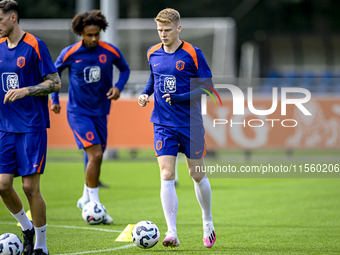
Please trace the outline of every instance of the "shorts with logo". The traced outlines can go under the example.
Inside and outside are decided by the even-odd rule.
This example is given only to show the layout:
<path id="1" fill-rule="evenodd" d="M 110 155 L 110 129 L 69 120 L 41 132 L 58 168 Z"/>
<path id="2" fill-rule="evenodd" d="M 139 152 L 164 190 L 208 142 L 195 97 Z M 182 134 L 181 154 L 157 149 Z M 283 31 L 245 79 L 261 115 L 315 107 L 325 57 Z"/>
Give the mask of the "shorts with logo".
<path id="1" fill-rule="evenodd" d="M 47 147 L 47 131 L 38 132 L 18 133 L 12 133 L 8 132 L 0 131 L 0 174 L 14 174 L 15 177 L 20 176 L 26 176 L 31 175 L 35 173 L 43 173 L 45 168 Z"/>
<path id="2" fill-rule="evenodd" d="M 204 137 L 205 131 L 203 125 L 198 126 L 184 127 L 172 127 L 160 125 L 154 123 L 154 145 L 156 156 L 169 155 L 173 156 L 177 156 L 178 152 L 184 153 L 187 158 L 194 159 L 198 159 L 203 158 L 206 154 L 206 146 Z"/>
<path id="3" fill-rule="evenodd" d="M 79 149 L 83 149 L 91 146 L 95 144 L 101 144 L 104 152 L 107 142 L 107 116 L 93 117 L 88 116 L 79 114 L 75 114 L 67 112 L 67 116 L 69 125 L 74 135 L 77 144 Z"/>

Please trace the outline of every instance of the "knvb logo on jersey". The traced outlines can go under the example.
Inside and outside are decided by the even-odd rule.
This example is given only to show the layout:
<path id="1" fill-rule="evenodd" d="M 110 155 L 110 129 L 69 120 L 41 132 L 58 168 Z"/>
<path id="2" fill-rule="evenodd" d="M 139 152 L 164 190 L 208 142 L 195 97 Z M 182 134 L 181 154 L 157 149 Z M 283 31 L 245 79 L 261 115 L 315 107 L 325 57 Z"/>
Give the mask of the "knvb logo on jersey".
<path id="1" fill-rule="evenodd" d="M 303 104 L 309 102 L 311 98 L 311 94 L 310 91 L 304 88 L 294 87 L 281 87 L 281 116 L 287 116 L 287 105 L 294 105 L 306 116 L 312 115 L 306 108 Z M 282 120 L 278 119 L 252 119 L 246 122 L 245 118 L 242 122 L 233 123 L 233 120 L 221 119 L 213 119 L 213 127 L 216 127 L 218 125 L 225 125 L 229 123 L 231 128 L 234 125 L 241 125 L 245 127 L 247 123 L 249 127 L 262 127 L 266 122 L 271 123 L 271 127 L 274 127 L 275 122 L 279 121 L 283 127 L 294 127 L 298 125 L 298 122 L 294 119 L 286 119 Z M 243 93 L 241 89 L 235 85 L 227 84 L 219 84 L 215 85 L 215 89 L 227 89 L 231 92 L 233 101 L 233 115 L 245 116 L 245 98 Z M 247 103 L 249 111 L 253 114 L 259 116 L 266 116 L 272 114 L 276 111 L 278 103 L 278 92 L 276 87 L 272 87 L 272 105 L 270 109 L 262 110 L 264 109 L 256 109 L 253 104 L 253 92 L 251 87 L 247 89 Z M 207 95 L 202 93 L 201 101 L 201 105 L 202 115 L 207 115 Z M 299 93 L 305 96 L 301 98 L 287 98 L 287 93 Z M 210 87 L 210 88 L 218 97 L 222 106 L 221 100 L 217 92 Z M 216 105 L 217 105 L 215 100 L 212 95 L 209 91 L 205 90 L 213 99 Z M 254 123 L 259 123 L 258 125 L 254 125 Z"/>
<path id="2" fill-rule="evenodd" d="M 180 71 L 182 71 L 183 70 L 185 66 L 185 62 L 181 60 L 180 60 L 176 62 L 176 69 Z"/>
<path id="3" fill-rule="evenodd" d="M 105 54 L 101 54 L 99 57 L 100 64 L 101 63 L 103 64 L 106 63 L 107 59 L 107 56 Z"/>
<path id="4" fill-rule="evenodd" d="M 20 69 L 21 68 L 25 66 L 25 58 L 23 57 L 19 57 L 17 60 L 17 65 Z"/>

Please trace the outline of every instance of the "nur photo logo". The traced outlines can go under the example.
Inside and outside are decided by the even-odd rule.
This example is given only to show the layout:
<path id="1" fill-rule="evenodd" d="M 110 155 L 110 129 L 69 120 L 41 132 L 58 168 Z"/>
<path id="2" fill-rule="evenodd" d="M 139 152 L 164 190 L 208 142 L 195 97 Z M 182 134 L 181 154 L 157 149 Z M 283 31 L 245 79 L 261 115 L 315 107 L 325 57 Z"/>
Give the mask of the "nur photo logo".
<path id="1" fill-rule="evenodd" d="M 306 116 L 310 116 L 312 115 L 304 105 L 309 102 L 311 98 L 311 94 L 308 89 L 297 87 L 282 87 L 280 92 L 281 116 L 287 116 L 287 105 L 293 105 Z M 283 127 L 294 127 L 298 125 L 297 119 L 265 119 L 262 117 L 259 119 L 253 119 L 246 121 L 244 118 L 242 122 L 233 123 L 233 120 L 221 119 L 213 119 L 213 126 L 230 124 L 230 128 L 234 125 L 242 125 L 245 127 L 247 123 L 249 127 L 262 127 L 267 121 L 273 128 L 275 122 L 280 121 Z M 232 94 L 232 112 L 234 116 L 239 116 L 241 117 L 246 115 L 245 108 L 245 96 L 242 90 L 237 86 L 229 84 L 215 84 L 216 89 L 227 89 Z M 272 103 L 270 109 L 258 109 L 254 107 L 253 88 L 249 87 L 247 89 L 247 96 L 246 101 L 249 112 L 254 115 L 259 116 L 267 116 L 272 114 L 277 110 L 278 104 L 278 97 L 279 95 L 277 86 L 272 88 Z M 207 95 L 202 93 L 201 100 L 201 106 L 202 116 L 207 115 Z M 218 98 L 222 107 L 222 100 L 216 90 L 210 86 L 205 84 L 211 91 L 213 91 Z M 208 90 L 202 89 L 212 98 L 216 107 L 217 105 L 216 100 Z M 303 97 L 298 97 L 289 98 L 288 94 L 301 95 Z"/>
<path id="2" fill-rule="evenodd" d="M 222 102 L 220 97 L 219 95 L 214 88 L 206 84 L 203 84 L 207 87 L 212 91 L 214 92 L 212 93 L 215 93 L 219 100 L 221 106 L 222 106 Z M 206 92 L 213 100 L 215 104 L 216 105 L 217 105 L 216 101 L 214 97 L 208 90 L 201 88 L 200 89 Z"/>

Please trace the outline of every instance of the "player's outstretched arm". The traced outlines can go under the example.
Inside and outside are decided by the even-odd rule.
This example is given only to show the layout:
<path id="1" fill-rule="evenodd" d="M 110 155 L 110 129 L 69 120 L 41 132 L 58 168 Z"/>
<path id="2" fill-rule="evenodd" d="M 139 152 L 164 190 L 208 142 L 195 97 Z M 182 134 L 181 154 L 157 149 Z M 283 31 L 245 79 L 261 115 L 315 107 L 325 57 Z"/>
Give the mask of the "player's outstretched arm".
<path id="1" fill-rule="evenodd" d="M 38 85 L 26 87 L 18 89 L 13 89 L 8 91 L 5 96 L 4 99 L 4 104 L 7 102 L 13 102 L 26 96 L 42 96 L 47 95 L 53 92 L 59 91 L 61 87 L 61 82 L 58 74 L 57 72 L 55 73 L 49 74 L 43 77 L 44 81 Z"/>
<path id="2" fill-rule="evenodd" d="M 146 106 L 146 105 L 149 101 L 149 95 L 145 94 L 143 94 L 139 96 L 138 100 L 138 104 L 143 107 Z"/>

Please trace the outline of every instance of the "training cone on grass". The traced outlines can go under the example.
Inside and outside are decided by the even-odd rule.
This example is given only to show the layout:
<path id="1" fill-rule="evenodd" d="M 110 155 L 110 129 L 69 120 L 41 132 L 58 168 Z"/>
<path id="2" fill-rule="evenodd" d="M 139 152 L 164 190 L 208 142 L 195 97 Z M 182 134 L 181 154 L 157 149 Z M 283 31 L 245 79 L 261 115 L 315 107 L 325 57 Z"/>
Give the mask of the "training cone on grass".
<path id="1" fill-rule="evenodd" d="M 27 216 L 30 221 L 32 221 L 32 218 L 30 210 L 29 209 L 26 213 Z M 21 226 L 19 222 L 18 221 L 17 226 L 21 227 L 19 226 Z"/>
<path id="2" fill-rule="evenodd" d="M 115 241 L 122 242 L 132 242 L 132 235 L 131 235 L 133 227 L 136 225 L 134 224 L 128 224 L 127 226 L 122 232 L 116 239 Z"/>

